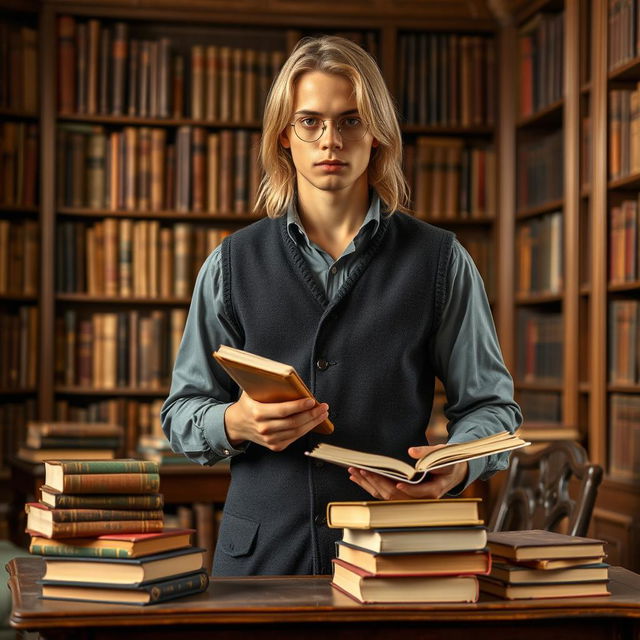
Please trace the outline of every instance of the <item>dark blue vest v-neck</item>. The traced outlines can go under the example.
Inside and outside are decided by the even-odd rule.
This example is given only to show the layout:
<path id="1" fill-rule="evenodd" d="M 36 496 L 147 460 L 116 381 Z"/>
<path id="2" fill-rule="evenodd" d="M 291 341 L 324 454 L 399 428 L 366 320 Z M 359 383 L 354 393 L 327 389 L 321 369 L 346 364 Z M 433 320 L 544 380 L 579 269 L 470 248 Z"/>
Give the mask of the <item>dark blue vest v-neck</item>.
<path id="1" fill-rule="evenodd" d="M 226 238 L 222 247 L 225 307 L 244 340 L 243 349 L 294 366 L 319 401 L 328 403 L 336 432 L 329 436 L 308 435 L 277 454 L 254 443 L 232 460 L 232 479 L 214 560 L 214 575 L 287 574 L 330 573 L 335 541 L 341 538 L 341 530 L 327 529 L 325 515 L 328 501 L 371 499 L 369 495 L 351 482 L 345 469 L 310 459 L 303 454 L 318 441 L 406 459 L 408 446 L 423 444 L 433 402 L 434 374 L 427 343 L 439 322 L 446 296 L 446 285 L 453 235 L 402 213 L 382 218 L 379 230 L 369 243 L 334 300 L 329 301 L 287 232 L 285 218 L 262 220 Z"/>

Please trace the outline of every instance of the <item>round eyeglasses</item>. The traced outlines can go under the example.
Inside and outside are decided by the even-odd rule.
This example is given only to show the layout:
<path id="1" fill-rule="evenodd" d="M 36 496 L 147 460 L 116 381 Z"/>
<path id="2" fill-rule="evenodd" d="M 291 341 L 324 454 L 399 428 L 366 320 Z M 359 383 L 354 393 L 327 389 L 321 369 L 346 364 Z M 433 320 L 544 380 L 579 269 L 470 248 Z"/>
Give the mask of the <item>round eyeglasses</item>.
<path id="1" fill-rule="evenodd" d="M 344 140 L 355 141 L 362 139 L 367 132 L 368 126 L 359 116 L 347 116 L 341 117 L 335 120 L 331 119 L 321 119 L 315 116 L 302 116 L 289 124 L 294 128 L 296 136 L 301 140 L 305 142 L 314 142 L 320 139 L 327 127 L 326 123 L 334 120 L 336 128 Z"/>

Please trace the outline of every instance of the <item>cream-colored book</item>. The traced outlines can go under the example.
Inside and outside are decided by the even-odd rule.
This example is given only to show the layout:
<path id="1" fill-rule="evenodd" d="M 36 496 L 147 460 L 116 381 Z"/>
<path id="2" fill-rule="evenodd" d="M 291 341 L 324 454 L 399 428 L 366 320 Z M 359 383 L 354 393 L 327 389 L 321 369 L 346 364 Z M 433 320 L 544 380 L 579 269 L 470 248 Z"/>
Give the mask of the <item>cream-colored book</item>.
<path id="1" fill-rule="evenodd" d="M 373 472 L 399 481 L 415 484 L 421 482 L 430 471 L 461 462 L 516 449 L 530 445 L 530 443 L 507 431 L 497 434 L 468 442 L 451 444 L 430 452 L 417 461 L 413 466 L 401 460 L 382 455 L 363 452 L 344 448 L 324 443 L 319 444 L 306 454 L 311 457 L 317 458 L 345 467 L 355 467 Z"/>

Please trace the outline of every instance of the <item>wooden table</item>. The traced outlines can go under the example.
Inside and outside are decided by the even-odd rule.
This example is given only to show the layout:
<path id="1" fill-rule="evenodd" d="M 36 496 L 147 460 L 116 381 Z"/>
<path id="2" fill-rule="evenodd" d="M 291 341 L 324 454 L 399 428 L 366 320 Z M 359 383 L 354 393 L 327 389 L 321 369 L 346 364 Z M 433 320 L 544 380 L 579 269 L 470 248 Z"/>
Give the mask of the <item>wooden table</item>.
<path id="1" fill-rule="evenodd" d="M 44 563 L 40 557 L 14 559 L 7 566 L 13 601 L 10 623 L 15 629 L 38 631 L 45 640 L 99 640 L 131 638 L 138 640 L 155 640 L 166 638 L 237 640 L 241 638 L 325 640 L 387 640 L 392 637 L 413 640 L 516 640 L 638 640 L 640 636 L 640 576 L 622 568 L 611 567 L 610 597 L 511 601 L 502 601 L 482 593 L 479 603 L 460 605 L 361 605 L 330 587 L 329 578 L 324 576 L 233 578 L 213 578 L 207 592 L 171 602 L 145 607 L 49 600 L 40 598 L 41 589 L 37 582 L 42 573 Z"/>

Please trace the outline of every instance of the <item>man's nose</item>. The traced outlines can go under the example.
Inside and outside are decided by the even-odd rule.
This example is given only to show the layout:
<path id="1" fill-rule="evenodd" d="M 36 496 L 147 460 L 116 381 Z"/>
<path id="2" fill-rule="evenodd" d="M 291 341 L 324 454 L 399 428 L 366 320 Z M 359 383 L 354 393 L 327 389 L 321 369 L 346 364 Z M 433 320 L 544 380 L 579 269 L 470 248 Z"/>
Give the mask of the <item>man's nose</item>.
<path id="1" fill-rule="evenodd" d="M 325 129 L 320 139 L 322 148 L 327 148 L 342 147 L 342 137 L 336 123 L 330 120 L 325 122 Z"/>

